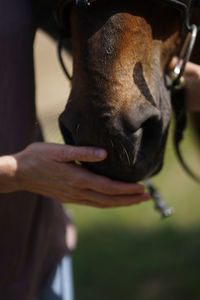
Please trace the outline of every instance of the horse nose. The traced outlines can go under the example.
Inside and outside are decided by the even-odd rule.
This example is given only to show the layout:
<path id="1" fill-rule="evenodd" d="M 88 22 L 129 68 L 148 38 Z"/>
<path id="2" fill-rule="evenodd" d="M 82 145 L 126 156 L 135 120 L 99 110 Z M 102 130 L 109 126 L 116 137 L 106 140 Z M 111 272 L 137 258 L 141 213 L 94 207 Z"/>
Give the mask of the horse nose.
<path id="1" fill-rule="evenodd" d="M 151 107 L 135 110 L 132 114 L 131 111 L 122 118 L 121 122 L 123 129 L 123 134 L 126 138 L 135 140 L 135 151 L 139 147 L 143 153 L 143 154 L 147 155 L 151 155 L 157 148 L 160 142 L 162 135 L 162 123 L 161 114 L 159 110 L 151 105 Z"/>

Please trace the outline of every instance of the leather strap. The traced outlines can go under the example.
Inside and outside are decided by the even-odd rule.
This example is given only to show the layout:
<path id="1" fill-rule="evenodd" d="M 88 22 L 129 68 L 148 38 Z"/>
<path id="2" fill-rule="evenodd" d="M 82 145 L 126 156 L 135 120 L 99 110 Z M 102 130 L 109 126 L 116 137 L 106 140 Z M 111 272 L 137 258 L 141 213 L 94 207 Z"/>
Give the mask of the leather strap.
<path id="1" fill-rule="evenodd" d="M 180 147 L 182 141 L 184 137 L 184 133 L 187 125 L 187 117 L 185 109 L 184 88 L 179 89 L 173 88 L 172 87 L 171 96 L 172 103 L 174 114 L 175 120 L 174 137 L 173 135 L 175 151 L 180 163 L 188 175 L 194 180 L 198 183 L 200 183 L 200 179 L 190 168 L 185 161 L 185 160 L 182 155 Z"/>

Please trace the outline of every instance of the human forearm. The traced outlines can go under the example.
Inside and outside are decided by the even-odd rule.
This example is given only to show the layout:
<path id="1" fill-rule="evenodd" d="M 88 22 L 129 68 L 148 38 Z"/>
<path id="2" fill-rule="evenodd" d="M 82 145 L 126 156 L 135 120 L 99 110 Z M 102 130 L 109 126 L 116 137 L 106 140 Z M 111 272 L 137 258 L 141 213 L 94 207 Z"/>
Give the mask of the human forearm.
<path id="1" fill-rule="evenodd" d="M 16 176 L 17 166 L 17 162 L 14 156 L 8 155 L 9 156 L 4 156 L 0 157 L 0 193 L 7 193 L 16 191 L 18 188 L 17 180 Z"/>

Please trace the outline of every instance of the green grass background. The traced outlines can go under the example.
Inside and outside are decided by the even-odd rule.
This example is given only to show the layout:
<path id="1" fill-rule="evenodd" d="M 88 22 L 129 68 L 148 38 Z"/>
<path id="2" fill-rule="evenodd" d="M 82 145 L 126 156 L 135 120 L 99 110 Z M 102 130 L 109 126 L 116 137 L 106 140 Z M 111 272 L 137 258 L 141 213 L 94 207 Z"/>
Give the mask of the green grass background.
<path id="1" fill-rule="evenodd" d="M 164 300 L 200 300 L 200 187 L 187 176 L 177 161 L 174 153 L 171 133 L 168 140 L 167 149 L 163 170 L 153 180 L 168 204 L 174 208 L 175 212 L 172 217 L 162 220 L 158 212 L 154 210 L 154 206 L 152 201 L 131 207 L 110 209 L 99 209 L 73 205 L 67 205 L 78 229 L 78 245 L 73 254 L 73 258 L 75 285 L 75 294 L 77 300 Z M 200 174 L 198 146 L 190 130 L 187 131 L 182 147 L 185 158 L 193 169 Z"/>

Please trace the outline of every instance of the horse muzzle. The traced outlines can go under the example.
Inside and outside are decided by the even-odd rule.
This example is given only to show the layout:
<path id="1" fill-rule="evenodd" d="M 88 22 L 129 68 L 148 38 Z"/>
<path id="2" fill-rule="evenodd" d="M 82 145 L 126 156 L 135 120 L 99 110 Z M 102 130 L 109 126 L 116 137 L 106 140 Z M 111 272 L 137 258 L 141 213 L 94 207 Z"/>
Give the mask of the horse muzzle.
<path id="1" fill-rule="evenodd" d="M 135 182 L 149 177 L 157 173 L 162 166 L 163 157 L 167 133 L 163 133 L 162 120 L 159 111 L 153 107 L 135 117 L 131 117 L 127 114 L 116 118 L 112 118 L 105 113 L 95 118 L 91 114 L 91 119 L 87 120 L 83 115 L 79 114 L 79 117 L 75 116 L 72 118 L 72 112 L 66 109 L 61 115 L 59 119 L 60 128 L 64 139 L 67 144 L 79 146 L 87 146 L 100 147 L 106 150 L 108 154 L 107 158 L 104 161 L 92 163 L 83 163 L 86 167 L 97 173 L 114 179 L 132 182 Z"/>

